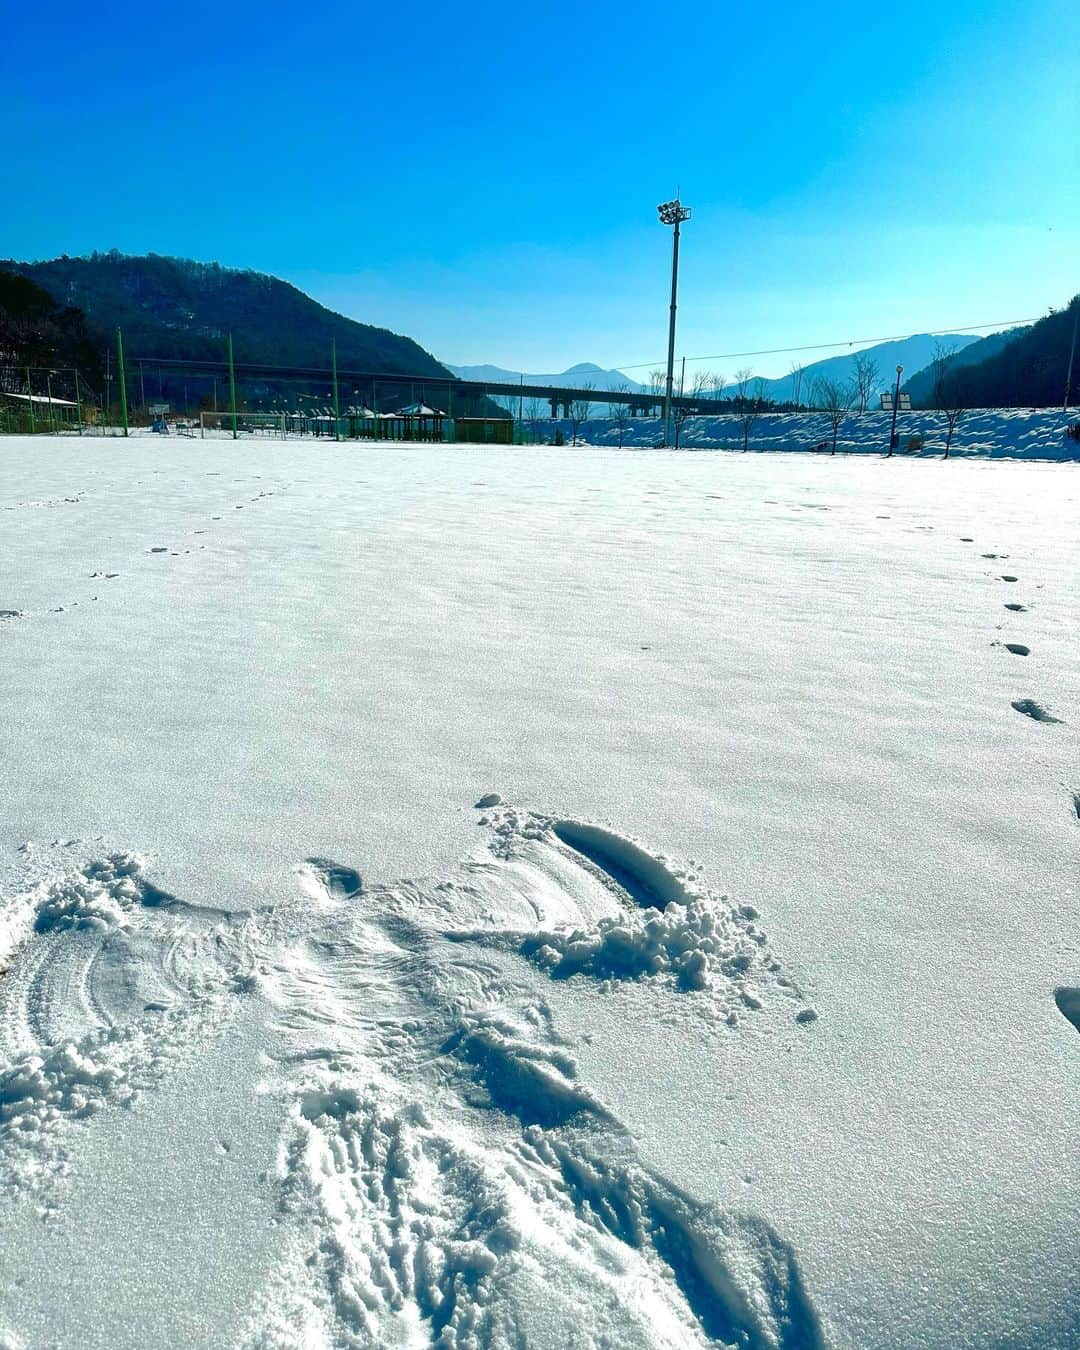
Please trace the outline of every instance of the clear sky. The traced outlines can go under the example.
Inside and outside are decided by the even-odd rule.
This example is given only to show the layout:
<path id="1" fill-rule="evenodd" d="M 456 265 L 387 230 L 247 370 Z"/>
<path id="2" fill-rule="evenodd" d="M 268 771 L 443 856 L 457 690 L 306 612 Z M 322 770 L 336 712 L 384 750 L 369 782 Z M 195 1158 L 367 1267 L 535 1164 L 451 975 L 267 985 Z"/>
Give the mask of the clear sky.
<path id="1" fill-rule="evenodd" d="M 613 366 L 660 362 L 665 350 L 670 233 L 656 223 L 655 204 L 680 189 L 695 213 L 684 235 L 678 350 L 688 357 L 1034 317 L 1080 289 L 1080 7 L 1074 0 L 915 0 L 900 8 L 862 3 L 604 4 L 327 4 L 33 5 L 8 3 L 0 43 L 5 168 L 0 180 L 0 256 L 39 258 L 109 249 L 174 254 L 271 271 L 352 317 L 407 333 L 444 360 L 553 372 L 582 359 Z M 790 357 L 708 361 L 710 368 L 786 372 Z"/>

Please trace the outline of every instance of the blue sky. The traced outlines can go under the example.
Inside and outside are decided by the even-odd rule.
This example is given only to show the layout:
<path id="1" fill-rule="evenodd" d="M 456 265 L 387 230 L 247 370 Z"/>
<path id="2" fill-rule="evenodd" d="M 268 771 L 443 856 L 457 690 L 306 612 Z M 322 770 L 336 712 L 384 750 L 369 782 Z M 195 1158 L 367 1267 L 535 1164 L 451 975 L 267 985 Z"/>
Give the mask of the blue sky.
<path id="1" fill-rule="evenodd" d="M 1031 317 L 1080 290 L 1080 7 L 1068 0 L 915 0 L 899 10 L 862 4 L 611 4 L 336 5 L 306 4 L 9 7 L 0 54 L 7 168 L 0 183 L 0 256 L 34 258 L 112 248 L 175 254 L 274 272 L 348 315 L 410 334 L 444 360 L 552 371 L 586 358 L 608 366 L 659 362 L 665 351 L 670 234 L 656 223 L 655 204 L 680 188 L 695 211 L 684 238 L 678 351 L 690 357 Z M 786 372 L 789 356 L 705 361 L 712 368 Z"/>

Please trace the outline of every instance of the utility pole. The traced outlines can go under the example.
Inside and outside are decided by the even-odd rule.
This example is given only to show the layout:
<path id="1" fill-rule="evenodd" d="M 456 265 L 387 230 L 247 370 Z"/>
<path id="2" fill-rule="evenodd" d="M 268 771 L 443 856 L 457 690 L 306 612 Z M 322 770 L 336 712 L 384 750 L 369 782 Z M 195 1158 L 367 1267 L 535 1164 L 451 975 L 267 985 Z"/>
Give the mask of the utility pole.
<path id="1" fill-rule="evenodd" d="M 662 444 L 665 448 L 671 444 L 671 404 L 673 392 L 674 354 L 675 346 L 680 225 L 691 217 L 691 208 L 683 206 L 677 195 L 676 199 L 660 204 L 657 209 L 661 224 L 674 226 L 671 294 L 669 318 L 669 336 L 663 419 L 664 423 Z"/>
<path id="2" fill-rule="evenodd" d="M 230 332 L 228 339 L 229 386 L 230 394 L 230 405 L 232 432 L 232 439 L 237 440 L 237 429 L 236 400 L 232 334 Z"/>
<path id="3" fill-rule="evenodd" d="M 118 326 L 117 331 L 118 370 L 120 388 L 123 434 L 126 438 L 129 433 L 126 382 L 121 331 Z"/>
<path id="4" fill-rule="evenodd" d="M 1078 329 L 1080 325 L 1080 301 L 1075 301 L 1074 306 L 1074 321 L 1068 366 L 1066 374 L 1065 392 L 1063 406 L 1063 412 L 1067 412 L 1072 390 L 1072 374 L 1077 343 Z"/>
<path id="5" fill-rule="evenodd" d="M 892 457 L 897 444 L 897 437 L 896 430 L 900 385 L 903 366 L 898 364 L 896 368 L 896 379 L 893 400 L 892 416 L 889 451 L 886 457 Z"/>

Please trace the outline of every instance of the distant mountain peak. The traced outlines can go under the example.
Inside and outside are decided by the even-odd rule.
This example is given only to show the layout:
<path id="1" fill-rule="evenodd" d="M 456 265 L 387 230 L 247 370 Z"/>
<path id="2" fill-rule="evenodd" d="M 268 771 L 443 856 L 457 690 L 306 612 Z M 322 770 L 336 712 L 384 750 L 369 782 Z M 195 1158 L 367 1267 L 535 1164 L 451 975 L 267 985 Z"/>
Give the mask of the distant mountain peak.
<path id="1" fill-rule="evenodd" d="M 516 382 L 523 379 L 525 383 L 558 386 L 573 385 L 574 381 L 591 384 L 598 389 L 612 389 L 625 387 L 631 391 L 641 391 L 644 387 L 622 372 L 614 369 L 607 369 L 593 362 L 579 362 L 560 372 L 546 373 L 532 373 L 509 369 L 490 364 L 470 365 L 456 365 L 444 362 L 448 369 L 463 379 L 504 383 Z"/>

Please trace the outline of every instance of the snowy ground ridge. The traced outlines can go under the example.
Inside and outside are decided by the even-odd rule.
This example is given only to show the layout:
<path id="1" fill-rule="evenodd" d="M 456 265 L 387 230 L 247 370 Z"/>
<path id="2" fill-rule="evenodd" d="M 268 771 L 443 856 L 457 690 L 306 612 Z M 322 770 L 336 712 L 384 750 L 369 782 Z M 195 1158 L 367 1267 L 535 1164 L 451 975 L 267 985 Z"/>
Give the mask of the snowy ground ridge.
<path id="1" fill-rule="evenodd" d="M 955 457 L 1038 459 L 1060 461 L 1080 461 L 1080 442 L 1068 435 L 1068 428 L 1080 421 L 1080 410 L 972 409 L 964 411 L 955 429 L 949 453 Z M 764 413 L 749 430 L 750 451 L 809 451 L 831 446 L 832 428 L 823 412 Z M 846 415 L 837 437 L 838 453 L 884 454 L 888 447 L 892 414 L 873 410 Z M 629 448 L 660 445 L 660 422 L 656 419 L 633 419 L 622 428 L 608 418 L 594 418 L 578 427 L 578 440 L 590 445 L 612 447 L 620 443 Z M 744 447 L 742 422 L 736 414 L 688 418 L 680 432 L 680 446 L 687 449 L 721 449 L 741 451 Z M 901 454 L 943 455 L 949 431 L 945 414 L 932 411 L 902 413 L 897 422 Z M 567 423 L 543 423 L 542 436 L 552 438 L 557 425 L 569 446 L 574 429 Z M 913 439 L 920 443 L 918 450 L 912 447 Z"/>

